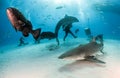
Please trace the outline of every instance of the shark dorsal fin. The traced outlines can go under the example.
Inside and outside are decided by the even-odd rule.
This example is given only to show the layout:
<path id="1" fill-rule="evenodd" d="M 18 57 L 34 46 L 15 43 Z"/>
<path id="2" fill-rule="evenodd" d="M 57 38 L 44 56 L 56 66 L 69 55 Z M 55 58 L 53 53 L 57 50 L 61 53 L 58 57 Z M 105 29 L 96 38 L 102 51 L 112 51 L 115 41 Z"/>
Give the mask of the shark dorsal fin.
<path id="1" fill-rule="evenodd" d="M 64 18 L 68 17 L 68 15 L 66 13 Z"/>

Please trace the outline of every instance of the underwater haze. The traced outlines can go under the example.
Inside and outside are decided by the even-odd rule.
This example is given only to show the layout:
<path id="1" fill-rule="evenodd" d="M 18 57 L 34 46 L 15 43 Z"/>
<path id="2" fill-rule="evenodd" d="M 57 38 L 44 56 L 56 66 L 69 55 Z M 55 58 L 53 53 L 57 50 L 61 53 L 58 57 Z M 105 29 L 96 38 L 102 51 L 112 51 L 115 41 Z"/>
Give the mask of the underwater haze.
<path id="1" fill-rule="evenodd" d="M 58 21 L 66 15 L 64 14 L 70 15 L 68 16 L 73 16 L 79 19 L 79 22 L 72 24 L 75 26 L 72 28 L 74 32 L 74 30 L 79 28 L 80 31 L 79 32 L 78 37 L 82 38 L 85 37 L 84 28 L 88 27 L 91 28 L 92 33 L 96 35 L 97 34 L 103 34 L 104 36 L 104 38 L 113 39 L 120 39 L 120 9 L 119 11 L 120 5 L 117 0 L 90 0 L 92 1 L 84 0 L 32 0 L 28 1 L 22 0 L 18 1 L 14 0 L 4 0 L 6 1 L 1 0 L 0 3 L 0 21 L 1 19 L 0 28 L 0 32 L 1 30 L 0 37 L 0 45 L 10 44 L 14 44 L 17 43 L 17 39 L 18 41 L 21 35 L 22 37 L 21 32 L 16 32 L 12 26 L 6 14 L 6 9 L 9 7 L 14 7 L 20 10 L 27 19 L 31 21 L 34 29 L 38 28 L 42 28 L 42 31 L 50 31 L 54 32 L 55 27 Z M 31 41 L 34 40 L 30 37 L 26 38 Z M 60 35 L 61 39 L 62 38 L 64 37 Z M 62 32 L 63 34 L 65 33 L 63 32 Z"/>
<path id="2" fill-rule="evenodd" d="M 118 0 L 0 0 L 0 78 L 120 78 L 120 42 L 120 1 Z M 21 12 L 26 19 L 30 21 L 32 25 L 31 30 L 27 30 L 25 31 L 17 29 L 17 26 L 13 26 L 13 25 L 9 17 L 7 12 L 8 8 L 12 8 L 16 8 L 16 9 Z M 103 64 L 94 61 L 94 57 L 92 62 L 88 60 L 92 60 L 91 59 L 85 60 L 75 60 L 76 56 L 80 54 L 74 53 L 74 51 L 77 52 L 81 49 L 84 50 L 81 46 L 85 46 L 84 45 L 88 45 L 88 46 L 84 48 L 86 51 L 83 52 L 94 50 L 93 51 L 93 52 L 97 50 L 98 52 L 99 53 L 95 56 L 106 64 L 101 63 Z M 68 60 L 64 59 L 59 59 L 59 56 L 64 53 L 70 51 L 68 50 L 74 49 L 71 51 L 75 57 L 73 58 Z M 103 36 L 102 41 L 101 43 L 99 43 L 95 42 L 100 45 L 100 46 L 94 45 L 91 44 L 90 46 L 88 44 L 94 41 L 94 37 L 97 39 L 99 36 Z M 33 31 L 40 28 L 41 30 L 40 35 L 37 41 L 36 39 L 35 39 Z M 65 28 L 69 22 L 72 23 L 70 30 L 65 30 Z M 59 46 L 57 43 L 56 32 L 58 32 L 58 34 Z M 27 32 L 29 32 L 29 36 L 25 36 Z M 65 33 L 66 35 L 68 31 L 68 35 L 65 39 Z M 80 49 L 77 50 L 76 51 L 76 47 L 79 47 Z M 88 32 L 84 31 L 88 28 L 90 31 L 88 29 Z M 60 28 L 57 29 L 57 26 L 60 26 Z M 23 21 L 24 24 L 21 25 L 27 25 Z M 100 50 L 103 50 L 103 54 L 101 53 L 102 51 Z M 45 35 L 46 32 L 50 32 L 46 34 Z M 39 43 L 39 39 L 40 37 L 40 41 Z M 102 48 L 101 45 L 102 42 Z M 45 32 L 44 34 L 42 33 Z"/>

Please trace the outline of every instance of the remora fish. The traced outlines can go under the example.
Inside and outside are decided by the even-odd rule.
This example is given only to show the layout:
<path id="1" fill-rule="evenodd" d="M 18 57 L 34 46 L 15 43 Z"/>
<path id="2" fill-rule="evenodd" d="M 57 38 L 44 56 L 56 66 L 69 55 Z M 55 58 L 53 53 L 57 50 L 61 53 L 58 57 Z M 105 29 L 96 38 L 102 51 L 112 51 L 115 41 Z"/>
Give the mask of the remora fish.
<path id="1" fill-rule="evenodd" d="M 79 21 L 76 17 L 65 15 L 65 17 L 58 21 L 58 22 L 55 29 L 56 40 L 57 40 L 59 46 L 58 34 L 60 27 L 63 26 L 76 22 L 80 22 Z"/>
<path id="2" fill-rule="evenodd" d="M 15 29 L 17 31 L 21 31 L 24 37 L 25 35 L 25 37 L 29 36 L 29 32 L 30 33 L 33 35 L 34 39 L 36 39 L 37 40 L 40 34 L 41 30 L 42 29 L 32 30 L 32 25 L 30 21 L 26 19 L 23 15 L 18 9 L 12 7 L 8 7 L 10 8 L 7 8 L 7 12 L 6 10 L 8 18 L 10 21 L 12 25 Z"/>
<path id="3" fill-rule="evenodd" d="M 97 52 L 102 50 L 103 48 L 103 43 L 98 43 L 95 41 L 93 41 L 89 43 L 84 45 L 79 45 L 79 46 L 68 51 L 58 57 L 60 59 L 68 59 L 66 58 L 71 59 L 79 60 L 84 59 L 90 60 L 89 59 L 101 62 L 101 63 L 105 63 L 101 61 L 96 59 L 94 56 Z"/>

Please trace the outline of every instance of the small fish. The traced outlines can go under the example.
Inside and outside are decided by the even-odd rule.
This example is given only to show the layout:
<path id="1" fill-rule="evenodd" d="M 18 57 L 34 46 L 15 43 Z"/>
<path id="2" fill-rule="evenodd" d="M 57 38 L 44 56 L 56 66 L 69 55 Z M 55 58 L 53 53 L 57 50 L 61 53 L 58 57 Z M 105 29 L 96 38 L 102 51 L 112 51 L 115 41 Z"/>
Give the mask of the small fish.
<path id="1" fill-rule="evenodd" d="M 56 7 L 56 9 L 62 9 L 63 7 L 64 6 L 60 6 Z"/>

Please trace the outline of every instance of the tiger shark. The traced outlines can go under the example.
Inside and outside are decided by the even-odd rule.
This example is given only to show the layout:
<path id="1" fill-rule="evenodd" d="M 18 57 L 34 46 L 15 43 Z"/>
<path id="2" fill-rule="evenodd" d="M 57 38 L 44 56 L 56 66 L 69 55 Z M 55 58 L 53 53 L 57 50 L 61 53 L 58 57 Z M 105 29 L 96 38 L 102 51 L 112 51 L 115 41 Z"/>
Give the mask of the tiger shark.
<path id="1" fill-rule="evenodd" d="M 102 51 L 103 49 L 103 42 L 98 43 L 95 39 L 93 40 L 92 41 L 88 43 L 83 45 L 79 45 L 79 46 L 72 49 L 64 53 L 57 58 L 62 59 L 67 59 L 80 60 L 84 60 L 82 59 L 90 61 L 92 60 L 95 61 L 102 63 L 106 63 L 102 61 L 97 59 L 95 56 L 99 51 L 103 53 Z"/>

